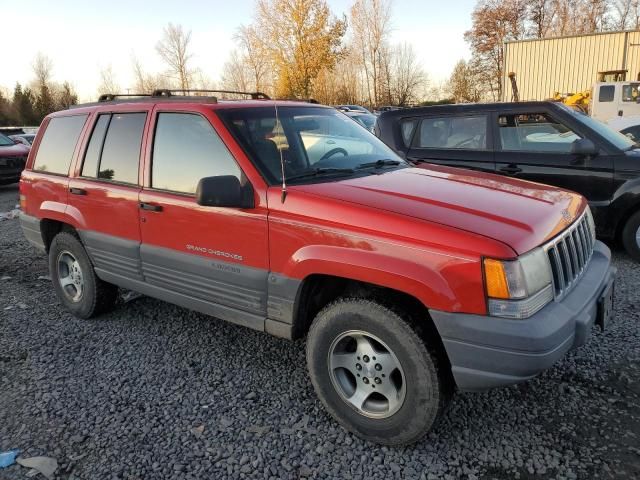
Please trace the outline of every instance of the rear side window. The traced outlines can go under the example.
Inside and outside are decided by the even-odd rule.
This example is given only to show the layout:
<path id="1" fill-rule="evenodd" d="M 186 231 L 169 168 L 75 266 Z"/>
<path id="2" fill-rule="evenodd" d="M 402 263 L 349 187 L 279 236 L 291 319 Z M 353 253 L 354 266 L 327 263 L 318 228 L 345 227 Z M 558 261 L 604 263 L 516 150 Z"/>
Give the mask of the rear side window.
<path id="1" fill-rule="evenodd" d="M 74 116 L 55 117 L 50 120 L 45 131 L 39 146 L 33 169 L 37 171 L 68 175 L 69 168 L 78 139 L 86 121 L 88 115 L 72 115 Z"/>
<path id="2" fill-rule="evenodd" d="M 118 182 L 134 184 L 138 183 L 138 171 L 142 137 L 146 117 L 146 113 L 116 113 L 112 115 L 105 139 L 97 177 Z"/>
<path id="3" fill-rule="evenodd" d="M 177 113 L 159 113 L 157 122 L 154 141 L 152 163 L 152 188 L 190 194 L 194 194 L 198 183 L 201 178 L 212 176 L 229 175 L 235 176 L 242 182 L 241 171 L 235 160 L 209 122 L 199 114 Z"/>
<path id="4" fill-rule="evenodd" d="M 97 178 L 122 183 L 137 184 L 140 154 L 142 138 L 146 117 L 146 113 L 115 113 L 99 115 L 87 148 L 81 173 L 83 177 Z"/>
<path id="5" fill-rule="evenodd" d="M 608 103 L 606 102 L 611 102 L 614 100 L 615 86 L 611 85 L 603 85 L 605 86 L 600 86 L 599 93 L 599 102 Z"/>
<path id="6" fill-rule="evenodd" d="M 467 116 L 463 117 L 429 117 L 422 120 L 418 130 L 413 137 L 413 148 L 419 148 L 450 149 L 486 149 L 486 141 L 487 121 L 486 116 Z"/>

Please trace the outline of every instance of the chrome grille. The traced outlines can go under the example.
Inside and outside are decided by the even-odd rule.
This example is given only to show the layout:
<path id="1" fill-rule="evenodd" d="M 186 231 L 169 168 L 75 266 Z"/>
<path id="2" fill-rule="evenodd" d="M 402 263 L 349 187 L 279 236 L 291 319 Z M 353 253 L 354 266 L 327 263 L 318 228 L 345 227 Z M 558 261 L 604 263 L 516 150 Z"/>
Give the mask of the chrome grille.
<path id="1" fill-rule="evenodd" d="M 589 214 L 585 212 L 577 221 L 550 242 L 544 246 L 549 259 L 553 276 L 554 295 L 556 299 L 563 297 L 572 289 L 587 267 L 593 253 L 595 238 L 595 228 Z"/>

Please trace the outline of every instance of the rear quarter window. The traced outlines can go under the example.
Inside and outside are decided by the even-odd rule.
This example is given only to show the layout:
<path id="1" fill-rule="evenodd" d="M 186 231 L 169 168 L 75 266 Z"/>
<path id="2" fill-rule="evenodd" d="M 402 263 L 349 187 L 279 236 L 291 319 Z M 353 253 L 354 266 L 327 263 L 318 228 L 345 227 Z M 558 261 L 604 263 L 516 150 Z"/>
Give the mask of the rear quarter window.
<path id="1" fill-rule="evenodd" d="M 75 115 L 71 116 L 67 116 L 51 118 L 47 126 L 40 143 L 34 163 L 33 171 L 37 171 L 64 175 L 68 175 L 70 165 L 76 145 L 87 118 L 87 115 Z"/>

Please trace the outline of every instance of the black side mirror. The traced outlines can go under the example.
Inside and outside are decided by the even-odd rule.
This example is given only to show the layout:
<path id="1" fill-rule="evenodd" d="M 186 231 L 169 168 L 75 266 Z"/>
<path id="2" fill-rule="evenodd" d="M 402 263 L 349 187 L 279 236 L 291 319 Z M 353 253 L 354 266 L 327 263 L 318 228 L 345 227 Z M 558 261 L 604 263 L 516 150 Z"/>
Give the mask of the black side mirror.
<path id="1" fill-rule="evenodd" d="M 594 143 L 591 140 L 584 138 L 576 140 L 572 143 L 570 153 L 574 155 L 583 156 L 594 156 L 598 154 L 598 150 Z"/>
<path id="2" fill-rule="evenodd" d="M 243 208 L 254 208 L 254 202 L 253 191 L 248 183 L 243 187 L 237 177 L 232 175 L 222 175 L 202 178 L 197 185 L 196 196 L 196 200 L 199 205 L 206 206 L 220 207 Z"/>

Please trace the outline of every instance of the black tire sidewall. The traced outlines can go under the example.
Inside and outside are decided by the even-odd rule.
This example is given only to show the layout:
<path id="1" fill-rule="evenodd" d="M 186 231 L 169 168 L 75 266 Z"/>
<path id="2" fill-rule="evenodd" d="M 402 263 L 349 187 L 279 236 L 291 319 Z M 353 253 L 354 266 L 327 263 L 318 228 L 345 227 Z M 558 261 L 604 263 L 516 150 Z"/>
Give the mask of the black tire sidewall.
<path id="1" fill-rule="evenodd" d="M 629 218 L 624 227 L 622 234 L 622 239 L 623 245 L 628 254 L 636 261 L 640 261 L 640 247 L 637 242 L 636 235 L 640 226 L 640 212 L 637 212 Z"/>
<path id="2" fill-rule="evenodd" d="M 54 288 L 59 299 L 64 306 L 76 316 L 82 318 L 89 318 L 94 314 L 96 307 L 96 278 L 93 266 L 83 246 L 77 237 L 67 232 L 61 232 L 53 240 L 49 252 L 49 264 L 50 274 Z M 78 262 L 82 271 L 83 283 L 83 293 L 80 301 L 74 302 L 67 298 L 58 279 L 58 255 L 65 250 L 70 252 L 74 256 Z"/>
<path id="3" fill-rule="evenodd" d="M 419 439 L 432 427 L 440 413 L 443 403 L 443 392 L 435 360 L 428 352 L 424 343 L 418 335 L 400 316 L 375 302 L 352 300 L 337 302 L 324 309 L 315 320 L 307 341 L 307 360 L 310 376 L 318 395 L 329 412 L 346 428 L 363 438 L 380 443 L 394 445 L 410 443 Z M 348 330 L 361 330 L 372 334 L 380 339 L 391 349 L 398 359 L 405 374 L 406 394 L 404 402 L 400 410 L 390 417 L 382 419 L 372 419 L 361 414 L 338 394 L 331 381 L 327 360 L 330 347 L 335 338 Z"/>

